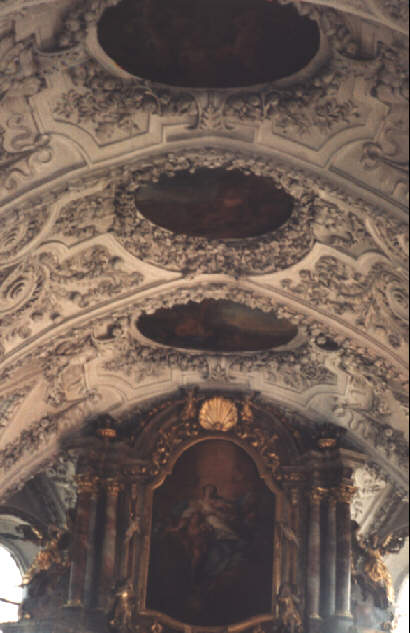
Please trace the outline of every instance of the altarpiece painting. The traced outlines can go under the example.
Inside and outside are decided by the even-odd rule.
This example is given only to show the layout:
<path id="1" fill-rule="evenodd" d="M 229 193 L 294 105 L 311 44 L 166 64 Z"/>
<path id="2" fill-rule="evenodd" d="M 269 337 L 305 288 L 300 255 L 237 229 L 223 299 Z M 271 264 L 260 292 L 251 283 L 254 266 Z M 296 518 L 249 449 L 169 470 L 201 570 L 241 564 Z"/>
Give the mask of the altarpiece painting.
<path id="1" fill-rule="evenodd" d="M 151 542 L 146 604 L 148 609 L 165 614 L 178 621 L 193 625 L 218 626 L 237 623 L 258 615 L 271 613 L 272 607 L 272 586 L 275 509 L 275 496 L 260 477 L 254 462 L 244 450 L 232 442 L 215 439 L 198 443 L 183 453 L 175 465 L 172 474 L 153 493 Z"/>

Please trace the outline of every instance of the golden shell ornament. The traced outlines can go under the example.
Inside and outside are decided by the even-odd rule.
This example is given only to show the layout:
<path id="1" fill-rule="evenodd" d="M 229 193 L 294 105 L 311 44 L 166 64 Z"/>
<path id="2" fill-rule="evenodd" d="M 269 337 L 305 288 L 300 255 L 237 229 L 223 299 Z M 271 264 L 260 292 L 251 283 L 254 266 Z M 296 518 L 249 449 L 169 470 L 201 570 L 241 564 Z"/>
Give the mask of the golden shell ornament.
<path id="1" fill-rule="evenodd" d="M 235 404 L 229 400 L 220 397 L 216 397 L 206 401 L 201 408 L 199 416 L 199 423 L 204 429 L 212 431 L 220 431 L 227 432 L 237 424 L 238 420 L 238 413 Z"/>

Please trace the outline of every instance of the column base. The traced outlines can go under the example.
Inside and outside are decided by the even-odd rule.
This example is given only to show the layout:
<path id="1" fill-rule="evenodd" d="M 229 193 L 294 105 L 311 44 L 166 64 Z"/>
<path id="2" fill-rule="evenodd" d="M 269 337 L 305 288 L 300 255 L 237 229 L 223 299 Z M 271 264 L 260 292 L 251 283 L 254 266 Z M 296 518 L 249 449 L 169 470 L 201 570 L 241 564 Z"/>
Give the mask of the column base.
<path id="1" fill-rule="evenodd" d="M 333 616 L 325 620 L 323 627 L 323 633 L 355 633 L 356 629 L 355 630 L 354 624 L 353 617 L 349 616 Z"/>
<path id="2" fill-rule="evenodd" d="M 321 617 L 317 616 L 310 616 L 308 619 L 308 629 L 307 633 L 322 633 L 323 629 L 323 621 Z"/>

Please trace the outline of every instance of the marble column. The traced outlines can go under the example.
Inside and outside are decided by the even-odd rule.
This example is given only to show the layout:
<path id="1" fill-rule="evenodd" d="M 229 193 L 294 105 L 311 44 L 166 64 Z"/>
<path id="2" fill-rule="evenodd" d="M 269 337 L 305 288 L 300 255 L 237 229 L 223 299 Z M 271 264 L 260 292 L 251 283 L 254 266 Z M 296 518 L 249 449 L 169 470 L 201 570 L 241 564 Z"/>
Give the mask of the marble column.
<path id="1" fill-rule="evenodd" d="M 321 577 L 321 501 L 325 491 L 321 487 L 316 487 L 311 490 L 310 499 L 310 509 L 307 568 L 307 612 L 309 623 L 309 632 L 317 631 L 317 625 L 320 620 Z"/>
<path id="2" fill-rule="evenodd" d="M 71 564 L 68 601 L 68 606 L 77 607 L 83 606 L 84 594 L 84 584 L 86 572 L 90 518 L 91 502 L 95 489 L 95 480 L 88 475 L 82 475 L 77 478 L 77 503 L 71 550 Z"/>
<path id="3" fill-rule="evenodd" d="M 325 585 L 326 589 L 325 598 L 325 613 L 327 617 L 331 617 L 335 615 L 336 609 L 336 581 L 337 559 L 337 502 L 334 494 L 331 492 L 328 498 L 327 515 L 327 538 L 325 552 L 326 550 L 326 563 L 325 568 L 326 572 Z"/>
<path id="4" fill-rule="evenodd" d="M 300 531 L 300 490 L 294 487 L 291 491 L 291 524 L 296 540 L 291 550 L 290 571 L 290 581 L 293 589 L 298 588 L 299 574 L 299 565 Z"/>
<path id="5" fill-rule="evenodd" d="M 346 484 L 342 484 L 337 491 L 337 519 L 338 523 L 337 528 L 337 560 L 336 583 L 336 615 L 345 618 L 351 618 L 351 577 L 352 555 L 351 522 L 351 510 L 350 505 L 352 497 L 355 491 L 354 487 Z"/>
<path id="6" fill-rule="evenodd" d="M 135 577 L 138 567 L 138 563 L 141 535 L 141 519 L 143 508 L 143 489 L 140 482 L 133 482 L 130 487 L 127 502 L 127 526 L 122 544 L 121 561 L 121 578 L 135 581 Z"/>
<path id="7" fill-rule="evenodd" d="M 96 560 L 96 541 L 97 537 L 96 532 L 97 512 L 98 490 L 98 481 L 96 478 L 91 493 L 89 515 L 88 546 L 84 585 L 84 604 L 86 607 L 90 607 L 94 596 L 95 572 Z"/>
<path id="8" fill-rule="evenodd" d="M 114 480 L 108 480 L 104 483 L 106 494 L 104 528 L 104 532 L 100 575 L 99 598 L 98 602 L 100 607 L 105 607 L 107 596 L 111 591 L 115 583 L 116 552 L 117 538 L 117 518 L 118 496 L 120 490 L 120 486 L 118 482 Z"/>

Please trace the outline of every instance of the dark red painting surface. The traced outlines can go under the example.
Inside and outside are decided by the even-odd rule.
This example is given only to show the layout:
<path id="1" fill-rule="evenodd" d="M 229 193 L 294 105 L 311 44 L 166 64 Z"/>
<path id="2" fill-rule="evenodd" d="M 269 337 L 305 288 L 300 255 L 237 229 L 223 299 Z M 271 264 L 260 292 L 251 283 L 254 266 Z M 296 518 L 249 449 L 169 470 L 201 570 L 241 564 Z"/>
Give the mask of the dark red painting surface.
<path id="1" fill-rule="evenodd" d="M 147 598 L 147 608 L 167 614 L 177 620 L 193 625 L 212 626 L 225 625 L 243 621 L 253 616 L 270 612 L 272 607 L 273 540 L 275 509 L 275 497 L 259 477 L 254 463 L 245 451 L 228 441 L 210 440 L 198 444 L 184 453 L 175 466 L 173 473 L 154 494 L 151 546 Z"/>
<path id="2" fill-rule="evenodd" d="M 271 81 L 291 75 L 305 66 L 313 57 L 319 48 L 320 34 L 316 22 L 301 16 L 293 6 L 282 6 L 275 0 L 164 0 L 124 0 L 115 7 L 107 9 L 103 15 L 98 26 L 99 40 L 105 52 L 123 68 L 136 76 L 171 85 L 195 87 L 239 87 Z"/>
<path id="3" fill-rule="evenodd" d="M 172 178 L 162 176 L 158 183 L 142 186 L 135 195 L 136 206 L 142 214 L 156 224 L 174 232 L 195 236 L 203 236 L 213 239 L 243 238 L 256 236 L 273 231 L 283 225 L 291 216 L 294 199 L 285 192 L 276 188 L 271 179 L 257 176 L 244 174 L 238 170 L 212 169 L 201 168 L 193 174 L 183 171 Z"/>
<path id="4" fill-rule="evenodd" d="M 168 309 L 161 309 L 150 315 L 142 315 L 137 322 L 137 326 L 143 335 L 162 344 L 174 347 L 211 351 L 228 352 L 254 351 L 270 349 L 287 344 L 297 335 L 298 328 L 285 319 L 277 319 L 274 314 L 251 309 L 246 306 L 225 300 L 205 300 L 200 303 L 191 302 L 187 304 Z"/>

